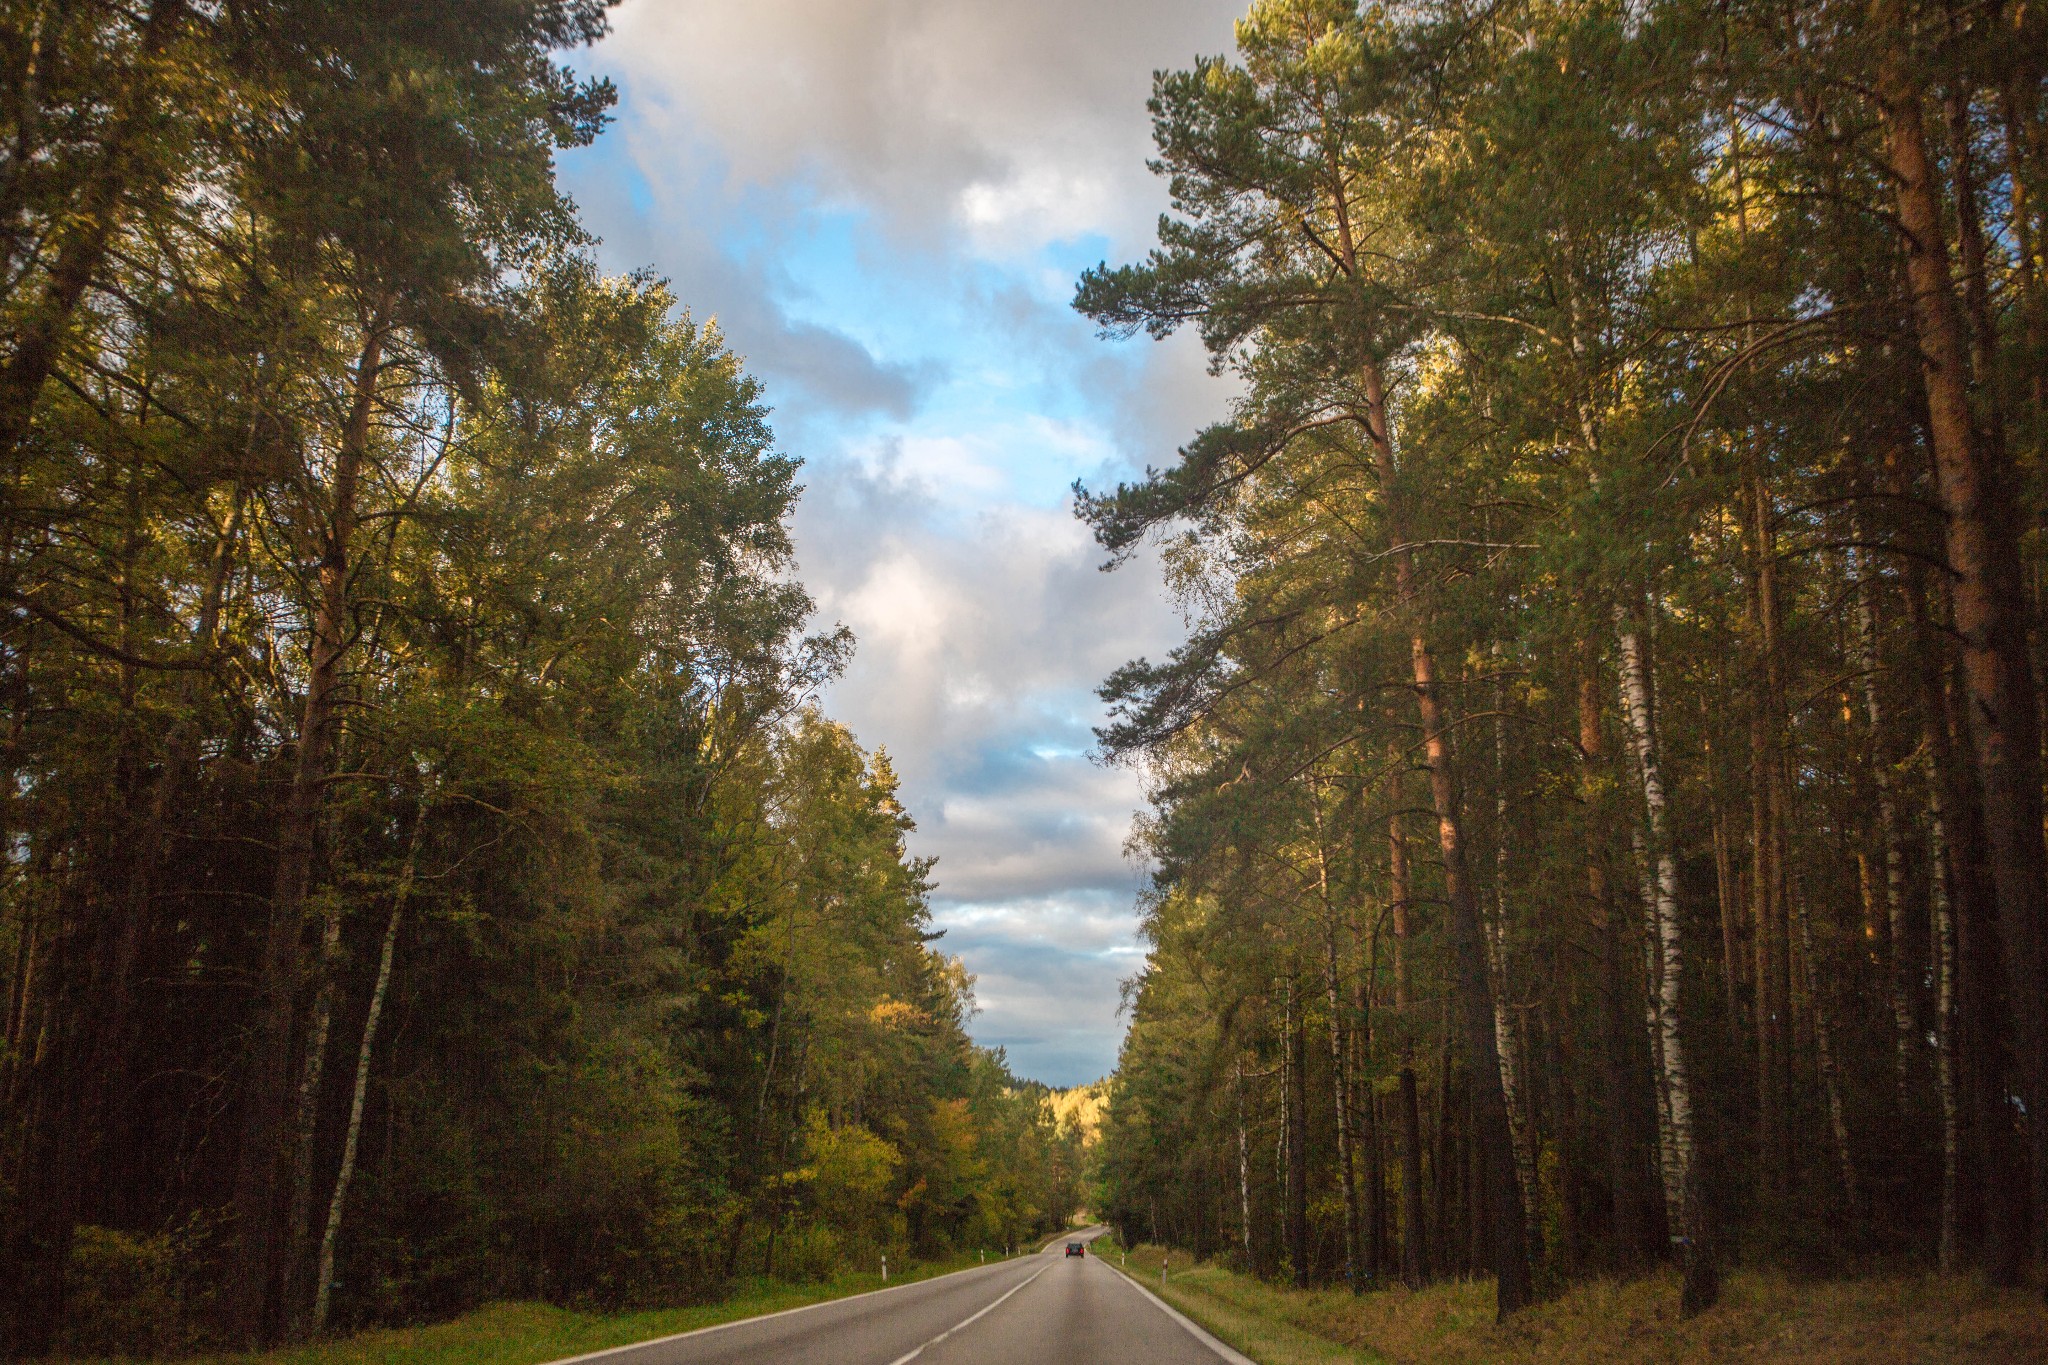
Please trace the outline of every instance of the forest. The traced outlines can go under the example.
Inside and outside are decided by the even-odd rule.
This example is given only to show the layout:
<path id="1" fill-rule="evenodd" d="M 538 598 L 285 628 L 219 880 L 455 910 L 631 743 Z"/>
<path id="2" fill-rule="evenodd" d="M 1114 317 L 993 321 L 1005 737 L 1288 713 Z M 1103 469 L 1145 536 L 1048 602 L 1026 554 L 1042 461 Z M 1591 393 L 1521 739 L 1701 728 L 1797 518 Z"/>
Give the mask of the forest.
<path id="1" fill-rule="evenodd" d="M 1145 260 L 1086 272 L 1074 305 L 1113 337 L 1191 328 L 1243 394 L 1232 413 L 1136 482 L 1077 494 L 1111 567 L 1154 553 L 1190 625 L 1184 645 L 1108 677 L 1102 752 L 1145 773 L 1151 801 L 1133 842 L 1156 870 L 1140 905 L 1148 950 L 1105 1115 L 1101 1212 L 1125 1240 L 1170 1244 L 1279 1280 L 1366 1289 L 1491 1276 L 1501 1318 L 1578 1281 L 1674 1266 L 1684 1313 L 1706 1310 L 1734 1265 L 1829 1271 L 1901 1262 L 2038 1288 L 2048 1218 L 2048 865 L 2043 846 L 2043 443 L 2048 434 L 2047 28 L 2039 5 L 1951 0 L 1256 1 L 1226 55 L 1155 75 L 1149 110 L 1171 207 Z"/>
<path id="2" fill-rule="evenodd" d="M 1079 1200 L 1080 1133 L 966 1032 L 973 982 L 938 945 L 894 772 L 817 704 L 854 647 L 845 630 L 815 630 L 787 531 L 799 466 L 775 445 L 759 384 L 656 278 L 605 276 L 555 173 L 555 154 L 598 137 L 616 92 L 564 62 L 607 30 L 602 0 L 4 0 L 0 8 L 0 1218 L 0 1356 L 234 1347 L 448 1315 L 492 1297 L 613 1306 L 709 1299 L 740 1274 L 815 1280 L 876 1261 L 996 1250 L 1064 1221 Z"/>

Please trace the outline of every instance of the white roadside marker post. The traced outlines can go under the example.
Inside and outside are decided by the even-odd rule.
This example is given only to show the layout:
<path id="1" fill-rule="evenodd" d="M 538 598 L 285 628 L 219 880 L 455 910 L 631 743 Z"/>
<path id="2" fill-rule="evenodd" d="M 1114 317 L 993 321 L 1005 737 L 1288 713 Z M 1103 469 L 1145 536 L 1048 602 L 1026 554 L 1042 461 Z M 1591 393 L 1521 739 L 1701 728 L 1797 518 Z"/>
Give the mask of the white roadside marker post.
<path id="1" fill-rule="evenodd" d="M 883 1254 L 881 1258 L 881 1275 L 882 1283 L 886 1286 L 888 1278 L 888 1266 L 886 1254 Z"/>

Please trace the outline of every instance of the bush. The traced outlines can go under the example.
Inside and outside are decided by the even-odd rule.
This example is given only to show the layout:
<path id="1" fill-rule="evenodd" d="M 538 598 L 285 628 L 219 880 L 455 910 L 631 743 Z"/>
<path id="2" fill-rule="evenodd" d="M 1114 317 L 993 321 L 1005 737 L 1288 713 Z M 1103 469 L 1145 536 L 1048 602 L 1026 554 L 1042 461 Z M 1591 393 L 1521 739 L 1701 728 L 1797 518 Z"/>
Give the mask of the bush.
<path id="1" fill-rule="evenodd" d="M 796 1283 L 821 1282 L 831 1279 L 841 1269 L 841 1244 L 839 1236 L 829 1227 L 814 1224 L 790 1230 L 778 1240 L 774 1268 L 778 1277 Z"/>
<path id="2" fill-rule="evenodd" d="M 103 1227 L 85 1226 L 76 1229 L 66 1276 L 66 1319 L 59 1346 L 65 1354 L 163 1356 L 200 1346 L 187 1278 L 195 1264 L 197 1233 L 192 1226 L 144 1237 Z"/>

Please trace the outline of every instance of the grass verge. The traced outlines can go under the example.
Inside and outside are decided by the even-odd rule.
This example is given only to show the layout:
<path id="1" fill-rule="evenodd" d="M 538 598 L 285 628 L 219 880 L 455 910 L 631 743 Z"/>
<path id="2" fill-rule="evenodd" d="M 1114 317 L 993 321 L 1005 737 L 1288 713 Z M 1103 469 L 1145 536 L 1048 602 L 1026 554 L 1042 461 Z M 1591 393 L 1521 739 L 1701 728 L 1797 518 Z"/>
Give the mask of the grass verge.
<path id="1" fill-rule="evenodd" d="M 180 1365 L 531 1365 L 853 1295 L 884 1287 L 877 1272 L 847 1274 L 825 1282 L 801 1285 L 761 1279 L 739 1282 L 732 1294 L 716 1303 L 615 1315 L 581 1312 L 536 1302 L 513 1302 L 488 1305 L 452 1320 L 427 1326 L 373 1331 L 345 1339 L 278 1351 L 183 1357 Z M 891 1287 L 979 1265 L 974 1253 L 891 1272 Z M 44 1365 L 131 1365 L 128 1357 L 51 1360 Z"/>
<path id="2" fill-rule="evenodd" d="M 1126 1251 L 1106 1236 L 1091 1250 L 1135 1279 L 1220 1340 L 1263 1365 L 1350 1365 L 1351 1361 L 1380 1365 L 1386 1357 L 1345 1345 L 1303 1325 L 1275 1299 L 1289 1292 L 1209 1263 L 1192 1264 L 1183 1252 L 1168 1256 L 1158 1247 L 1146 1245 Z"/>
<path id="3" fill-rule="evenodd" d="M 1413 1294 L 1398 1288 L 1354 1298 L 1341 1289 L 1295 1291 L 1175 1255 L 1161 1286 L 1161 1249 L 1145 1245 L 1129 1252 L 1124 1268 L 1207 1330 L 1263 1365 L 1319 1365 L 1338 1361 L 1393 1365 L 1693 1365 L 1727 1362 L 1761 1365 L 1896 1365 L 2048 1361 L 2048 1312 L 2036 1293 L 1991 1289 L 1975 1278 L 1891 1274 L 1839 1280 L 1800 1280 L 1769 1270 L 1742 1270 L 1728 1276 L 1720 1305 L 1692 1320 L 1678 1318 L 1676 1276 L 1661 1274 L 1630 1282 L 1601 1281 L 1585 1284 L 1502 1325 L 1494 1324 L 1491 1281 L 1454 1282 Z M 1104 1248 L 1114 1266 L 1117 1248 Z"/>

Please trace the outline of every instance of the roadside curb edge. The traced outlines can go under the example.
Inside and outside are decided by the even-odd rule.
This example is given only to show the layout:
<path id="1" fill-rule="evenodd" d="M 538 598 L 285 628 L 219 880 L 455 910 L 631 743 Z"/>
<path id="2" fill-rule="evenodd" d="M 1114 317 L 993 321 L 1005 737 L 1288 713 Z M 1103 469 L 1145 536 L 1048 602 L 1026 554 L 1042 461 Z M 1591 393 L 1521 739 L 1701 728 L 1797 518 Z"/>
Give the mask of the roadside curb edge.
<path id="1" fill-rule="evenodd" d="M 1102 1263 L 1118 1274 L 1124 1281 L 1143 1295 L 1157 1307 L 1230 1365 L 1257 1365 L 1257 1363 L 1219 1339 L 1153 1292 L 1128 1270 L 1113 1266 L 1103 1259 Z"/>

